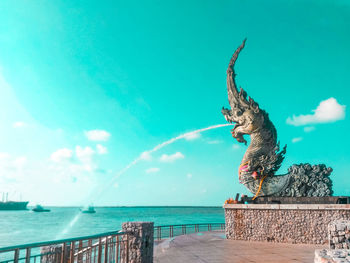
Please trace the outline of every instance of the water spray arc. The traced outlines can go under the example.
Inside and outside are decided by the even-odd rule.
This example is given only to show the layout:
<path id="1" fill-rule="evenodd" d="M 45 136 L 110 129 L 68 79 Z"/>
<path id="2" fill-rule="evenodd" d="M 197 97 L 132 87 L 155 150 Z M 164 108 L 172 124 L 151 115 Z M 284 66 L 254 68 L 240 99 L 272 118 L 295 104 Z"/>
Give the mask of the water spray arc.
<path id="1" fill-rule="evenodd" d="M 90 202 L 96 200 L 94 201 L 98 200 L 108 187 L 109 188 L 114 182 L 114 181 L 124 174 L 125 172 L 134 166 L 139 162 L 143 160 L 143 155 L 145 152 L 149 154 L 153 153 L 165 147 L 166 146 L 171 144 L 178 140 L 185 138 L 191 135 L 206 131 L 215 129 L 228 126 L 232 126 L 234 124 L 218 124 L 220 125 L 215 125 L 204 128 L 198 129 L 190 132 L 184 133 L 180 135 L 170 139 L 164 142 L 159 144 L 150 150 L 146 151 L 142 153 L 135 159 L 127 165 L 122 169 L 114 176 L 104 184 L 104 187 L 100 188 L 96 194 L 96 188 L 94 193 L 94 199 L 90 199 Z M 57 238 L 61 238 L 64 234 L 68 233 L 69 231 L 74 225 L 78 220 L 80 216 L 80 211 L 78 214 L 74 216 L 74 217 L 68 225 L 57 237 Z M 90 193 L 89 198 L 91 195 Z"/>
<path id="2" fill-rule="evenodd" d="M 227 126 L 231 126 L 234 124 L 218 124 L 220 125 L 215 125 L 189 132 L 180 135 L 170 139 L 164 142 L 159 144 L 152 149 L 144 152 L 140 154 L 140 155 L 121 170 L 105 184 L 104 183 L 105 187 L 101 189 L 96 197 L 99 198 L 102 193 L 104 193 L 105 189 L 112 185 L 114 181 L 115 180 L 125 173 L 127 170 L 131 168 L 139 162 L 143 160 L 143 153 L 146 153 L 145 152 L 149 154 L 153 153 L 165 147 L 166 146 L 171 144 L 178 140 L 185 138 L 191 135 L 206 131 L 223 127 Z"/>

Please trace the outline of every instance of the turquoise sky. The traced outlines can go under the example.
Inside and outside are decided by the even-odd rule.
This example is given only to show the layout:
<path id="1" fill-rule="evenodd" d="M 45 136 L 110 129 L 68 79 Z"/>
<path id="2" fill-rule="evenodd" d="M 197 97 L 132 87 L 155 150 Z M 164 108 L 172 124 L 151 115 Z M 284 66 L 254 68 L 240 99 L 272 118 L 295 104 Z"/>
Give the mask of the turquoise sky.
<path id="1" fill-rule="evenodd" d="M 350 5 L 348 1 L 75 1 L 4 1 L 0 2 L 0 158 L 0 191 L 7 191 L 13 199 L 21 198 L 45 205 L 80 205 L 88 202 L 97 205 L 221 205 L 226 198 L 234 196 L 236 192 L 249 193 L 238 181 L 237 168 L 246 149 L 245 145 L 238 145 L 230 135 L 230 127 L 218 128 L 179 140 L 151 154 L 142 154 L 142 160 L 119 176 L 119 172 L 144 152 L 163 142 L 186 132 L 219 124 L 226 124 L 221 112 L 221 106 L 228 106 L 226 87 L 226 70 L 231 55 L 244 38 L 249 39 L 236 64 L 237 82 L 268 112 L 277 129 L 281 145 L 288 144 L 286 159 L 279 173 L 285 173 L 290 164 L 308 162 L 313 164 L 324 163 L 332 167 L 335 195 L 350 195 L 350 168 L 348 107 L 350 100 Z"/>

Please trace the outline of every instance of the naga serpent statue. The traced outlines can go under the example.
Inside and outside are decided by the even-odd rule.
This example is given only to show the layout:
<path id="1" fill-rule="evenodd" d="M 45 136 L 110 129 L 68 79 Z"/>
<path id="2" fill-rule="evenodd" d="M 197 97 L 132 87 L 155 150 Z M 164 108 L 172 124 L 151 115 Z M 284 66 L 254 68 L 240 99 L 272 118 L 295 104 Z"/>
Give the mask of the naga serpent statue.
<path id="1" fill-rule="evenodd" d="M 234 66 L 240 52 L 245 46 L 245 39 L 232 56 L 227 71 L 227 84 L 228 98 L 231 109 L 222 108 L 222 113 L 227 121 L 236 124 L 231 131 L 233 137 L 240 143 L 248 144 L 242 135 L 250 135 L 251 141 L 238 169 L 240 183 L 244 184 L 255 196 L 283 196 L 294 197 L 309 196 L 328 196 L 332 195 L 332 182 L 329 177 L 333 168 L 327 167 L 323 164 L 315 165 L 306 164 L 293 165 L 288 169 L 288 173 L 283 175 L 275 175 L 275 172 L 280 168 L 286 152 L 286 145 L 280 152 L 276 129 L 270 120 L 267 112 L 260 108 L 258 104 L 252 98 L 248 97 L 246 93 L 242 88 L 238 91 L 235 81 L 235 75 Z"/>

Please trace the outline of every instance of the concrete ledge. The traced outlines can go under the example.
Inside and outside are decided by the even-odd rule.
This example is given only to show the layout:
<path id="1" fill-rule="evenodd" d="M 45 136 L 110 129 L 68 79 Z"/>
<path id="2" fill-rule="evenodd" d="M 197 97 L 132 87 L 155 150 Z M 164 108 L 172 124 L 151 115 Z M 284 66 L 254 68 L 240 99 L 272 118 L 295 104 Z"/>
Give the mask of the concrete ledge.
<path id="1" fill-rule="evenodd" d="M 222 207 L 225 209 L 256 209 L 263 210 L 261 209 L 278 210 L 350 210 L 350 204 L 226 204 Z"/>

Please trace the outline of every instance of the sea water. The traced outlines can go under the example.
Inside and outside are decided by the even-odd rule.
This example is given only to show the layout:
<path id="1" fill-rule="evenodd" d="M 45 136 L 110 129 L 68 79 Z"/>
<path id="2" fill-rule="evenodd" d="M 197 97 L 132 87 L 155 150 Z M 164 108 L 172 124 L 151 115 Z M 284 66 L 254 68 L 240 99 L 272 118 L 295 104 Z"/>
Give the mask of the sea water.
<path id="1" fill-rule="evenodd" d="M 117 230 L 121 230 L 121 223 L 128 221 L 150 221 L 154 222 L 155 226 L 160 225 L 192 224 L 195 223 L 224 223 L 224 209 L 220 207 L 95 207 L 96 214 L 79 214 L 79 207 L 48 207 L 52 212 L 35 213 L 29 210 L 25 211 L 0 211 L 0 247 L 54 240 L 58 238 L 66 238 L 84 236 Z M 79 215 L 79 216 L 74 224 L 70 227 L 71 221 Z"/>

